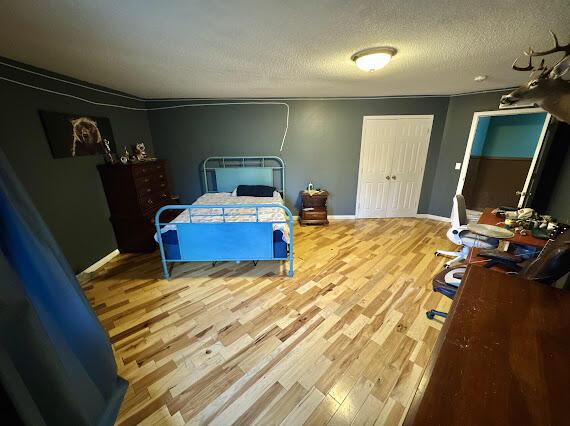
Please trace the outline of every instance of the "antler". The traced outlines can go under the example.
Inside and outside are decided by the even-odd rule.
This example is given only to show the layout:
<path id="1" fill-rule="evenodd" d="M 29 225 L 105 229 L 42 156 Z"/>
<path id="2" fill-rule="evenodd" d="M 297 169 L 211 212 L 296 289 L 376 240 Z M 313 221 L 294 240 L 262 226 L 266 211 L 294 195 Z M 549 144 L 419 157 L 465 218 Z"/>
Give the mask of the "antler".
<path id="1" fill-rule="evenodd" d="M 536 68 L 533 66 L 532 62 L 532 58 L 533 57 L 529 56 L 529 63 L 528 65 L 524 67 L 520 67 L 516 65 L 519 58 L 518 58 L 513 62 L 512 67 L 514 70 L 521 71 L 531 71 L 535 72 L 538 71 L 542 72 L 547 71 L 547 67 L 545 65 L 545 61 L 543 58 L 540 63 L 540 65 Z"/>
<path id="2" fill-rule="evenodd" d="M 545 61 L 546 60 L 542 59 L 540 64 L 536 69 L 532 63 L 532 58 L 537 57 L 544 56 L 559 52 L 565 52 L 564 58 L 570 55 L 570 43 L 566 45 L 560 45 L 557 36 L 551 31 L 549 31 L 554 41 L 555 46 L 551 49 L 544 51 L 534 51 L 530 46 L 528 50 L 523 52 L 529 59 L 528 65 L 524 67 L 517 66 L 518 57 L 514 62 L 512 66 L 513 69 L 519 71 L 532 71 L 533 73 L 538 72 L 540 77 L 546 76 L 556 65 L 552 67 L 545 66 Z M 561 61 L 557 62 L 560 63 Z"/>
<path id="3" fill-rule="evenodd" d="M 529 64 L 525 67 L 520 67 L 516 65 L 517 63 L 519 58 L 516 58 L 512 65 L 512 68 L 517 71 L 530 71 L 534 70 L 534 68 L 532 64 L 532 57 L 529 57 Z"/>
<path id="4" fill-rule="evenodd" d="M 532 57 L 543 56 L 558 52 L 565 52 L 565 56 L 570 55 L 570 42 L 566 45 L 562 46 L 559 43 L 556 35 L 551 31 L 549 31 L 554 41 L 555 46 L 551 49 L 544 51 L 533 51 L 533 49 L 529 47 L 529 50 L 524 52 L 526 56 Z"/>

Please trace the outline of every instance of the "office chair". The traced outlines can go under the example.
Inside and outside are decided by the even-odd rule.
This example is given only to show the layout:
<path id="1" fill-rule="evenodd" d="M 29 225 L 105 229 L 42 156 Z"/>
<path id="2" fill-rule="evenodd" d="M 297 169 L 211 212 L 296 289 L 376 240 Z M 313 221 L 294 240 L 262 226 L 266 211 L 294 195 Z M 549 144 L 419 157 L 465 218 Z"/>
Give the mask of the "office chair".
<path id="1" fill-rule="evenodd" d="M 499 252 L 501 262 L 492 266 L 499 266 L 509 268 L 511 273 L 525 279 L 542 283 L 547 285 L 551 285 L 570 272 L 570 229 L 554 239 L 548 242 L 535 259 L 531 259 L 524 262 L 513 262 L 514 267 L 510 268 L 505 258 Z M 466 267 L 462 266 L 445 270 L 433 277 L 433 290 L 453 299 L 456 293 Z M 426 312 L 426 316 L 431 320 L 436 316 L 447 317 L 447 313 L 433 309 Z M 456 280 L 453 284 L 448 283 L 450 276 L 460 280 L 458 284 Z M 491 259 L 495 259 L 492 253 L 487 253 L 487 258 Z"/>
<path id="2" fill-rule="evenodd" d="M 553 283 L 570 271 L 570 229 L 563 233 L 553 240 L 550 239 L 535 259 L 531 259 L 525 260 L 522 256 L 506 254 L 503 252 L 493 250 L 479 252 L 479 255 L 488 259 L 486 267 L 498 266 L 529 280 L 538 281 L 547 284 Z"/>
<path id="3" fill-rule="evenodd" d="M 497 248 L 499 243 L 498 239 L 468 230 L 467 226 L 468 224 L 464 195 L 456 194 L 453 200 L 453 207 L 451 219 L 452 221 L 452 227 L 448 230 L 447 235 L 449 240 L 458 245 L 462 246 L 461 250 L 456 252 L 441 250 L 437 250 L 434 255 L 438 256 L 441 255 L 454 258 L 444 264 L 446 269 L 454 264 L 464 260 L 468 257 L 471 248 L 492 249 Z"/>

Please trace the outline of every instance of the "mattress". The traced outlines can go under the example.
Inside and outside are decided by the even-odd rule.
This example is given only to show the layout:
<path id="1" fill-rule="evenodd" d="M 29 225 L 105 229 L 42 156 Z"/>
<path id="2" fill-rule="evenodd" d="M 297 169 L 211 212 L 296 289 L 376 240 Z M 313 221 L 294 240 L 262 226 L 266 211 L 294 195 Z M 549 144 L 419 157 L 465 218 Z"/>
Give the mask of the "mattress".
<path id="1" fill-rule="evenodd" d="M 268 204 L 283 205 L 283 200 L 281 196 L 278 192 L 274 192 L 272 197 L 262 197 L 234 196 L 230 193 L 208 193 L 200 196 L 192 205 L 225 205 L 262 204 Z M 288 217 L 282 208 L 261 207 L 258 214 L 259 222 L 284 222 L 273 224 L 273 231 L 278 230 L 282 232 L 282 239 L 288 244 L 290 240 L 289 225 L 287 221 Z M 202 209 L 192 209 L 191 218 L 192 223 L 215 223 L 224 221 L 221 208 L 204 208 Z M 225 222 L 256 222 L 256 208 L 237 208 L 224 208 L 225 218 Z M 190 214 L 188 209 L 184 209 L 172 222 L 190 223 Z M 176 224 L 163 226 L 161 233 L 167 232 L 170 230 L 176 230 Z"/>

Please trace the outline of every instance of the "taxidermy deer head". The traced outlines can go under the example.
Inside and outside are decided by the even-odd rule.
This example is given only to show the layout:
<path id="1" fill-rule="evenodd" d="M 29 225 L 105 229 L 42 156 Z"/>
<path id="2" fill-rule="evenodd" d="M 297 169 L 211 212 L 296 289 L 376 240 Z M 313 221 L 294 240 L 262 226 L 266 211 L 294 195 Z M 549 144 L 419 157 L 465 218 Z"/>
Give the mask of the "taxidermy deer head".
<path id="1" fill-rule="evenodd" d="M 555 44 L 553 48 L 545 51 L 535 51 L 531 48 L 523 52 L 529 59 L 529 64 L 524 67 L 517 66 L 517 60 L 513 63 L 512 68 L 518 71 L 531 71 L 531 77 L 529 82 L 519 87 L 509 94 L 502 97 L 500 103 L 507 105 L 514 105 L 518 103 L 533 103 L 539 106 L 560 120 L 570 123 L 570 82 L 561 78 L 570 68 L 570 43 L 563 46 L 560 45 L 556 36 L 553 32 L 550 32 L 553 38 Z M 542 57 L 562 51 L 564 54 L 563 58 L 550 67 L 545 65 L 545 61 L 543 58 L 538 67 L 534 67 L 532 63 L 533 57 Z"/>

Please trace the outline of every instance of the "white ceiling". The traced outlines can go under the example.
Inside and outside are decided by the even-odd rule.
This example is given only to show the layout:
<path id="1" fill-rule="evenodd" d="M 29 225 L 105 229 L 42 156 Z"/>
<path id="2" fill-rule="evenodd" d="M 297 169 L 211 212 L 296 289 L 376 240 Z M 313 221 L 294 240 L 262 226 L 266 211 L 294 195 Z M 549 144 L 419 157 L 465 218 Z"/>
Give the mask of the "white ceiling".
<path id="1" fill-rule="evenodd" d="M 570 31 L 570 0 L 439 0 L 174 0 L 162 1 L 116 0 L 95 1 L 85 0 L 0 1 L 0 55 L 52 71 L 147 98 L 180 97 L 209 98 L 247 97 L 317 97 L 451 94 L 508 87 L 521 83 L 528 76 L 510 69 L 514 57 L 531 44 L 539 49 L 550 44 L 548 30 L 553 29 L 565 43 Z M 380 45 L 395 46 L 400 52 L 384 70 L 369 74 L 359 71 L 349 58 L 354 51 Z M 482 83 L 473 82 L 473 76 L 486 73 L 490 78 Z"/>

